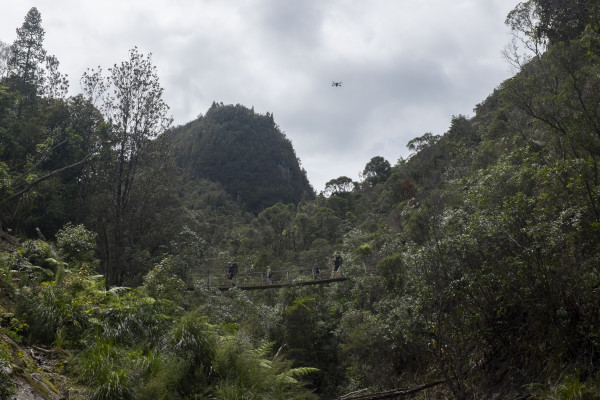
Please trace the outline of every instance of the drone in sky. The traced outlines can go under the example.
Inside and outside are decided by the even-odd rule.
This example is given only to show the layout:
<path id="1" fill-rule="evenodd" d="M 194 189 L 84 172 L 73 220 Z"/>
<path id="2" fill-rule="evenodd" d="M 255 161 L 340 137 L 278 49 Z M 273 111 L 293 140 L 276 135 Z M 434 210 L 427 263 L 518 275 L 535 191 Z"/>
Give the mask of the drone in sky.
<path id="1" fill-rule="evenodd" d="M 340 81 L 341 82 L 337 82 L 333 81 L 331 85 L 333 87 L 340 87 L 342 86 L 342 82 Z"/>

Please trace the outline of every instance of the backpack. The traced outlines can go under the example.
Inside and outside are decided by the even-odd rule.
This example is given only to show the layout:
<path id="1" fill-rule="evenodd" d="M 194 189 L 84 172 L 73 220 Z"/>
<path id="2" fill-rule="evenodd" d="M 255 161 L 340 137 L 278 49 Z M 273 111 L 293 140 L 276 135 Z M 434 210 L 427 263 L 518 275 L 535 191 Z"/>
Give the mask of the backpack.
<path id="1" fill-rule="evenodd" d="M 342 265 L 342 260 L 341 256 L 337 255 L 339 256 L 336 256 L 335 260 L 334 265 L 339 267 L 340 266 Z"/>

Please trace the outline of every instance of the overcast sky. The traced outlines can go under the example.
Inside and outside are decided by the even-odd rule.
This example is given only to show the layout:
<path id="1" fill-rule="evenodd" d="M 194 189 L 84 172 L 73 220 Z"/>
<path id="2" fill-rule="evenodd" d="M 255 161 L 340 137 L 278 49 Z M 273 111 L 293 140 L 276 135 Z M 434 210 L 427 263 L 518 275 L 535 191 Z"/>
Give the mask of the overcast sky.
<path id="1" fill-rule="evenodd" d="M 252 107 L 259 113 L 273 112 L 275 121 L 291 141 L 313 187 L 320 193 L 328 180 L 344 176 L 359 180 L 359 174 L 373 156 L 382 156 L 392 164 L 409 155 L 406 145 L 408 141 L 427 132 L 442 134 L 447 131 L 453 114 L 472 116 L 474 106 L 484 100 L 499 84 L 513 74 L 501 51 L 510 41 L 510 31 L 504 24 L 505 17 L 519 0 L 131 0 L 84 1 L 80 0 L 0 0 L 0 41 L 11 44 L 31 7 L 36 7 L 41 14 L 47 52 L 58 57 L 61 72 L 68 74 L 73 95 L 80 92 L 79 80 L 86 69 L 101 66 L 105 69 L 128 58 L 128 50 L 136 46 L 144 53 L 151 53 L 176 125 L 184 124 L 205 113 L 213 101 Z M 331 87 L 332 81 L 343 81 L 342 87 Z"/>

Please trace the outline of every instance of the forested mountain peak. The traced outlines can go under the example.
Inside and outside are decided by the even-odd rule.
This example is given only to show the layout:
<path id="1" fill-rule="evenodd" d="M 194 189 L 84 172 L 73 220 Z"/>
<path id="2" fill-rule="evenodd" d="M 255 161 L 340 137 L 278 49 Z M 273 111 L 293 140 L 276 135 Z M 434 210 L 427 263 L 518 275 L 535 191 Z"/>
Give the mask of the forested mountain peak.
<path id="1" fill-rule="evenodd" d="M 238 203 L 256 214 L 262 210 L 279 202 L 286 203 L 297 203 L 301 200 L 314 198 L 314 192 L 308 181 L 305 171 L 301 168 L 291 142 L 281 131 L 270 113 L 262 115 L 242 105 L 226 105 L 214 102 L 205 115 L 183 126 L 172 129 L 166 136 L 172 142 L 173 153 L 179 166 L 183 169 L 183 174 L 186 179 L 207 179 L 220 183 L 223 187 Z"/>

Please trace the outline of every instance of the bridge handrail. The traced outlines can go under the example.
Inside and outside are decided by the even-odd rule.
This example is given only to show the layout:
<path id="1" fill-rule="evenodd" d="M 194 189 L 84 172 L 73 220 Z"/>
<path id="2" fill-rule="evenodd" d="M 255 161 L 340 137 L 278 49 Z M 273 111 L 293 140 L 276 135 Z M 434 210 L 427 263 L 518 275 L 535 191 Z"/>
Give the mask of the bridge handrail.
<path id="1" fill-rule="evenodd" d="M 296 281 L 300 279 L 304 281 L 308 280 L 333 278 L 334 276 L 332 269 L 326 268 L 320 268 L 320 272 L 319 276 L 315 276 L 315 271 L 311 268 L 301 267 L 297 268 L 293 268 L 272 269 L 272 284 L 288 284 Z M 240 271 L 234 276 L 233 283 L 238 286 L 258 286 L 267 285 L 266 278 L 266 271 Z M 229 285 L 226 271 L 217 273 L 209 271 L 201 274 L 195 273 L 193 277 L 200 281 L 206 281 L 208 287 L 219 286 L 227 286 Z M 342 277 L 342 269 L 338 269 L 338 277 Z"/>

